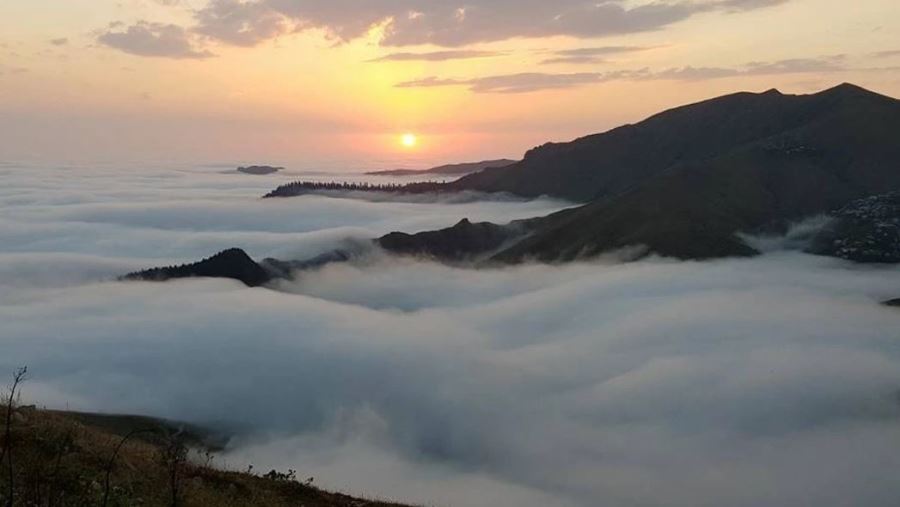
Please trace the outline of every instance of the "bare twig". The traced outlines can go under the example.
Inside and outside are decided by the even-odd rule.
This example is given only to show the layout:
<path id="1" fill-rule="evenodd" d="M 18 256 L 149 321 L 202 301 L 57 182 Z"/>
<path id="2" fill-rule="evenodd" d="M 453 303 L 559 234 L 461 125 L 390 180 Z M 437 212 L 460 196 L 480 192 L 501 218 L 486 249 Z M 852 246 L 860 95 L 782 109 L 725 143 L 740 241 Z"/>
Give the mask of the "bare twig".
<path id="1" fill-rule="evenodd" d="M 16 393 L 21 383 L 27 379 L 27 366 L 23 366 L 15 371 L 6 404 L 6 412 L 4 438 L 4 443 L 0 457 L 0 463 L 6 458 L 8 469 L 8 474 L 7 507 L 12 507 L 15 492 L 14 479 L 14 469 L 12 451 L 12 423 Z"/>
<path id="2" fill-rule="evenodd" d="M 129 439 L 143 433 L 155 433 L 157 430 L 150 428 L 134 430 L 125 435 L 119 442 L 109 460 L 106 467 L 104 486 L 104 493 L 102 503 L 103 507 L 107 507 L 110 488 L 110 479 L 112 468 L 120 450 Z"/>
<path id="3" fill-rule="evenodd" d="M 163 450 L 163 462 L 167 466 L 171 497 L 171 507 L 178 507 L 180 489 L 181 483 L 179 475 L 179 470 L 181 466 L 187 458 L 187 450 L 180 440 L 180 431 L 168 437 L 168 445 Z"/>

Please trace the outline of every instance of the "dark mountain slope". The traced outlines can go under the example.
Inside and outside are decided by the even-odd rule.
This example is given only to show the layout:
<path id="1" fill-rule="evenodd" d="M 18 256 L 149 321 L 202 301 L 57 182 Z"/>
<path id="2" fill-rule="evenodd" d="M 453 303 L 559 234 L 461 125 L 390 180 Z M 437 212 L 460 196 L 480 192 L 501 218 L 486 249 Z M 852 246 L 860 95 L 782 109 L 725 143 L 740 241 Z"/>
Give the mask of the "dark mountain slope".
<path id="1" fill-rule="evenodd" d="M 251 258 L 242 249 L 232 248 L 195 263 L 169 267 L 155 268 L 129 274 L 123 277 L 124 280 L 163 281 L 173 279 L 199 277 L 220 278 L 231 278 L 242 282 L 249 287 L 256 287 L 264 284 L 272 279 L 272 274 Z"/>
<path id="2" fill-rule="evenodd" d="M 487 223 L 471 223 L 468 219 L 464 219 L 452 227 L 435 231 L 430 231 L 411 235 L 397 232 L 386 235 L 376 240 L 378 245 L 389 252 L 402 255 L 420 255 L 446 261 L 455 261 L 472 260 L 488 252 L 498 249 L 507 243 L 527 233 L 526 223 L 516 223 L 504 226 Z"/>
<path id="3" fill-rule="evenodd" d="M 565 260 L 628 246 L 643 245 L 655 253 L 682 258 L 701 258 L 752 254 L 753 250 L 740 242 L 735 233 L 788 222 L 841 207 L 852 200 L 900 188 L 900 101 L 846 85 L 815 95 L 815 119 L 808 118 L 801 126 L 744 145 L 718 157 L 676 165 L 655 177 L 619 194 L 605 197 L 582 207 L 546 217 L 535 234 L 496 256 L 497 260 L 512 261 L 533 258 L 544 260 Z"/>
<path id="4" fill-rule="evenodd" d="M 528 152 L 522 161 L 507 167 L 490 169 L 463 178 L 454 184 L 456 188 L 491 192 L 504 191 L 526 196 L 550 195 L 584 202 L 621 193 L 675 166 L 701 163 L 707 160 L 722 157 L 755 142 L 782 140 L 785 149 L 800 148 L 795 140 L 785 135 L 828 118 L 840 120 L 842 108 L 847 118 L 872 113 L 877 116 L 869 119 L 875 124 L 890 113 L 880 108 L 887 101 L 896 101 L 848 84 L 813 95 L 784 95 L 774 89 L 761 94 L 738 93 L 666 111 L 637 124 L 623 126 L 607 132 L 560 144 L 550 143 Z M 859 134 L 868 136 L 870 128 Z"/>

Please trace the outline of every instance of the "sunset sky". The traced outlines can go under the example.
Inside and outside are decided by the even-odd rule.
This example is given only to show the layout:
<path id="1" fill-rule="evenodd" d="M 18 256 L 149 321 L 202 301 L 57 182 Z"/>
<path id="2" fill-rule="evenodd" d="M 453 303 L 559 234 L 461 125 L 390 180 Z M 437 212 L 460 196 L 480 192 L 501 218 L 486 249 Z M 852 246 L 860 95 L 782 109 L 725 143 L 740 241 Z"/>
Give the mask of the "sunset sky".
<path id="1" fill-rule="evenodd" d="M 847 81 L 893 96 L 900 95 L 900 1 L 891 0 L 584 0 L 5 0 L 0 3 L 0 162 L 79 164 L 106 163 L 272 163 L 307 169 L 347 169 L 426 165 L 500 157 L 518 158 L 530 147 L 551 140 L 565 140 L 639 120 L 661 109 L 734 91 L 763 91 L 774 86 L 787 93 L 806 93 Z M 404 142 L 403 134 L 416 134 L 417 143 Z"/>

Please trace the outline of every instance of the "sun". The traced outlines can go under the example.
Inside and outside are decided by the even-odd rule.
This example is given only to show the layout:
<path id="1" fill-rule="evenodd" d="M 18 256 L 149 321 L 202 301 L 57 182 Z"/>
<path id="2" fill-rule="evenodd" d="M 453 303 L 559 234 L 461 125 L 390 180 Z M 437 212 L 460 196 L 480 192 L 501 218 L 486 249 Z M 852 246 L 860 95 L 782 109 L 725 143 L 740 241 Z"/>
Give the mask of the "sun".
<path id="1" fill-rule="evenodd" d="M 407 148 L 415 148 L 418 144 L 418 136 L 412 133 L 405 133 L 400 137 L 400 141 L 403 146 Z"/>

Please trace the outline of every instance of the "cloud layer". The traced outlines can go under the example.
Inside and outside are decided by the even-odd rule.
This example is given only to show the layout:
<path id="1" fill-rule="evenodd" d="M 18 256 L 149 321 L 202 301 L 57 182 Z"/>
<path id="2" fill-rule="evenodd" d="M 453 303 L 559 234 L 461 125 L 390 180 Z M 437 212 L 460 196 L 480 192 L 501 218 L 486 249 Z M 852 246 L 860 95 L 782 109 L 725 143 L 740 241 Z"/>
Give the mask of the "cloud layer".
<path id="1" fill-rule="evenodd" d="M 551 2 L 540 0 L 479 0 L 466 2 L 427 0 L 342 0 L 327 2 L 300 0 L 213 0 L 196 12 L 197 32 L 226 43 L 243 46 L 252 46 L 290 32 L 314 29 L 321 30 L 337 40 L 346 41 L 361 37 L 377 26 L 383 29 L 382 45 L 399 46 L 429 44 L 452 47 L 524 37 L 568 36 L 586 38 L 655 30 L 705 12 L 738 12 L 781 4 L 789 0 L 710 0 L 645 2 L 563 0 Z"/>
<path id="2" fill-rule="evenodd" d="M 525 93 L 545 90 L 569 88 L 612 81 L 627 80 L 677 80 L 686 81 L 748 76 L 788 74 L 827 73 L 851 70 L 844 65 L 844 58 L 839 56 L 802 59 L 790 59 L 772 62 L 750 62 L 741 67 L 698 67 L 688 66 L 655 71 L 649 69 L 627 70 L 618 70 L 602 72 L 558 73 L 531 72 L 485 76 L 472 78 L 444 78 L 433 76 L 397 83 L 398 88 L 422 88 L 456 86 L 464 86 L 477 93 Z M 596 57 L 562 57 L 563 60 L 590 58 Z"/>
<path id="3" fill-rule="evenodd" d="M 109 276 L 150 260 L 193 258 L 228 241 L 260 255 L 314 252 L 334 246 L 342 237 L 450 224 L 462 217 L 499 220 L 544 213 L 561 205 L 553 202 L 379 203 L 307 197 L 271 203 L 253 199 L 277 180 L 194 170 L 104 171 L 0 167 L 6 185 L 0 192 L 0 372 L 26 362 L 34 374 L 24 393 L 36 402 L 75 408 L 146 413 L 232 428 L 239 436 L 220 465 L 292 468 L 326 486 L 432 505 L 564 506 L 887 505 L 899 494 L 900 457 L 889 443 L 899 439 L 900 313 L 876 302 L 900 295 L 900 269 L 864 267 L 785 251 L 755 259 L 694 263 L 654 259 L 632 264 L 531 265 L 480 272 L 385 256 L 308 273 L 274 291 L 218 280 L 188 280 L 165 284 L 111 283 Z"/>

